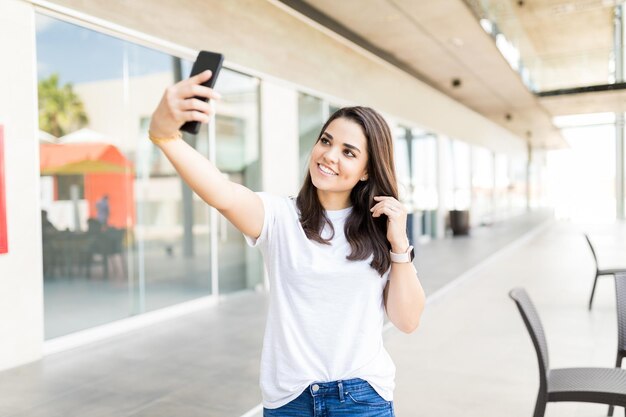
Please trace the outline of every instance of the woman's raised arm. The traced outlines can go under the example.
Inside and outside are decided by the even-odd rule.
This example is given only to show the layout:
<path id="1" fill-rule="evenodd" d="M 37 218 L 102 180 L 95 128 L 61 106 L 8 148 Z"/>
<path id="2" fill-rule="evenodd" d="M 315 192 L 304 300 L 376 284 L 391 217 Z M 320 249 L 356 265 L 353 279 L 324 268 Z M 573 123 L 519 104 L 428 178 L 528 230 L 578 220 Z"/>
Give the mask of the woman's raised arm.
<path id="1" fill-rule="evenodd" d="M 230 181 L 206 158 L 182 140 L 162 140 L 179 136 L 179 128 L 187 121 L 198 121 L 207 124 L 215 110 L 207 103 L 192 97 L 199 96 L 216 100 L 221 97 L 218 93 L 207 87 L 200 85 L 211 77 L 211 71 L 206 71 L 167 88 L 159 104 L 153 114 L 150 125 L 150 135 L 161 149 L 183 179 L 206 203 L 218 210 L 239 230 L 250 237 L 257 238 L 261 233 L 264 216 L 263 204 L 259 196 L 244 186 Z"/>

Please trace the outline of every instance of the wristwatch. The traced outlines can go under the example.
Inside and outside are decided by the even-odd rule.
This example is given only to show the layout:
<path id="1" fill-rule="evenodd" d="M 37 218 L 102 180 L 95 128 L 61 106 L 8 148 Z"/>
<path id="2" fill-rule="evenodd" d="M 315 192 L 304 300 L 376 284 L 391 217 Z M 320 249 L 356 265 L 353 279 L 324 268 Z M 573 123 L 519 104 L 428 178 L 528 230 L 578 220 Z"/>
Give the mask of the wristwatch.
<path id="1" fill-rule="evenodd" d="M 406 252 L 402 253 L 395 253 L 391 251 L 390 250 L 390 254 L 391 262 L 398 263 L 410 263 L 413 261 L 414 257 L 414 248 L 413 246 L 409 246 Z"/>

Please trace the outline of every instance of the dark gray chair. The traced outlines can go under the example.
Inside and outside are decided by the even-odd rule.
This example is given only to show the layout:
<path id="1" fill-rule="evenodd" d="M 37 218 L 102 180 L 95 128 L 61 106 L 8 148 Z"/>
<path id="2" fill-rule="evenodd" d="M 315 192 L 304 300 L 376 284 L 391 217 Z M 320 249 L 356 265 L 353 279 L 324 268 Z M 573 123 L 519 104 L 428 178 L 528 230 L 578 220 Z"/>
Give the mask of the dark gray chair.
<path id="1" fill-rule="evenodd" d="M 618 344 L 616 364 L 616 368 L 621 368 L 623 360 L 626 356 L 626 273 L 619 273 L 615 275 L 616 302 L 618 333 Z M 613 411 L 613 406 L 610 406 L 608 415 L 612 417 Z"/>
<path id="2" fill-rule="evenodd" d="M 588 308 L 591 310 L 594 295 L 598 278 L 600 276 L 612 276 L 618 273 L 626 273 L 626 267 L 622 268 L 612 269 L 600 269 L 596 253 L 590 239 L 586 233 L 585 237 L 592 253 L 594 260 L 596 268 L 596 272 L 593 284 L 592 291 L 590 296 Z"/>
<path id="3" fill-rule="evenodd" d="M 530 335 L 537 354 L 540 374 L 540 385 L 534 413 L 534 417 L 543 417 L 548 402 L 576 402 L 597 403 L 624 407 L 624 413 L 626 417 L 626 370 L 614 368 L 572 368 L 550 369 L 549 364 L 547 343 L 542 324 L 535 308 L 526 291 L 520 287 L 510 291 L 509 295 L 516 303 Z"/>

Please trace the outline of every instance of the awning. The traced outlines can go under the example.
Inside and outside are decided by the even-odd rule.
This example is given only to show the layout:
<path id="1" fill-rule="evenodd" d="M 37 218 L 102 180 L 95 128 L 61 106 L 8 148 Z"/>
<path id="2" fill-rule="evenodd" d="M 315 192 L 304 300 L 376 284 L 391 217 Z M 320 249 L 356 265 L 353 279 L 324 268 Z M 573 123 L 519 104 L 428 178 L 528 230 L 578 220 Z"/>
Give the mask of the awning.
<path id="1" fill-rule="evenodd" d="M 84 143 L 54 144 L 40 143 L 40 171 L 41 175 L 76 175 L 92 173 L 122 173 L 132 171 L 132 165 L 114 145 L 103 143 Z"/>

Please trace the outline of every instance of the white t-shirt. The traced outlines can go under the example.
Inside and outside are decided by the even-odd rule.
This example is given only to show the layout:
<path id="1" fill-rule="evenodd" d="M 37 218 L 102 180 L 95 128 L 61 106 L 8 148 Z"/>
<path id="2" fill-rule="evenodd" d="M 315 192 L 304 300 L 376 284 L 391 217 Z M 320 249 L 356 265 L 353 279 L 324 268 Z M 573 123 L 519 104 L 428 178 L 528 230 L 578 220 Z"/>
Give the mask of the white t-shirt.
<path id="1" fill-rule="evenodd" d="M 326 212 L 336 231 L 330 245 L 324 245 L 308 239 L 300 224 L 295 198 L 278 197 L 265 193 L 259 193 L 265 208 L 265 216 L 262 231 L 257 241 L 246 236 L 248 244 L 261 247 L 270 282 L 270 300 L 262 353 L 260 379 L 264 407 L 270 409 L 279 408 L 299 396 L 306 387 L 313 383 L 360 378 L 366 380 L 386 401 L 392 401 L 394 388 L 395 366 L 383 345 L 382 330 L 385 316 L 383 294 L 390 270 L 381 277 L 369 264 L 372 258 L 362 261 L 348 261 L 345 257 L 352 252 L 343 232 L 345 220 L 352 208 Z M 328 227 L 321 234 L 325 238 L 331 235 Z"/>

